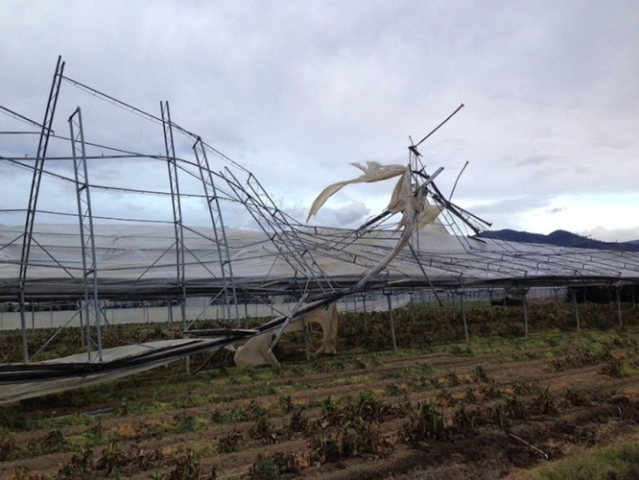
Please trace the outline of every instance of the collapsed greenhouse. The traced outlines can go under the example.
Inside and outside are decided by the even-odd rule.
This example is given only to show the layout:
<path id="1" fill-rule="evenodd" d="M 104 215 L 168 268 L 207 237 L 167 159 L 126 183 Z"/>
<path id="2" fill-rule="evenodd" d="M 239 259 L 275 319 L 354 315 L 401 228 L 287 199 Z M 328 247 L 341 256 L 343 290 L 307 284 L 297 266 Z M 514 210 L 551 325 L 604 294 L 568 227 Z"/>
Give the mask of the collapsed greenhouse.
<path id="1" fill-rule="evenodd" d="M 427 172 L 418 149 L 423 140 L 409 147 L 407 165 L 356 165 L 363 173 L 360 177 L 330 185 L 319 195 L 308 216 L 313 215 L 339 189 L 351 183 L 398 179 L 387 208 L 355 230 L 309 226 L 284 213 L 252 173 L 171 120 L 168 102 L 161 103 L 161 116 L 152 115 L 65 76 L 63 62 L 58 59 L 44 119 L 41 124 L 2 106 L 0 110 L 13 120 L 29 124 L 39 139 L 36 156 L 15 149 L 0 153 L 0 168 L 5 179 L 17 171 L 30 173 L 30 185 L 22 208 L 4 207 L 0 213 L 18 221 L 0 227 L 0 304 L 11 305 L 20 319 L 23 341 L 24 363 L 0 365 L 0 403 L 102 381 L 141 371 L 202 351 L 214 351 L 251 338 L 265 337 L 268 353 L 284 330 L 317 311 L 326 310 L 343 297 L 378 290 L 390 295 L 421 290 L 462 292 L 473 288 L 599 285 L 639 284 L 639 252 L 605 251 L 508 242 L 475 236 L 489 224 L 450 201 L 437 187 L 436 179 L 443 169 Z M 112 326 L 105 311 L 111 306 L 166 301 L 169 322 L 175 314 L 186 332 L 213 305 L 219 305 L 228 330 L 211 332 L 212 338 L 182 339 L 110 352 L 103 350 L 100 331 Z M 146 124 L 161 125 L 164 154 L 150 154 L 135 147 L 110 144 L 113 132 L 85 133 L 81 106 L 71 106 L 66 126 L 55 117 L 62 83 L 81 93 L 76 103 L 100 101 Z M 28 319 L 37 306 L 70 305 L 66 325 L 83 325 L 88 351 L 80 356 L 42 362 L 27 348 Z M 165 171 L 167 187 L 141 186 L 141 176 L 94 179 L 93 170 L 104 162 L 142 162 Z M 105 207 L 115 196 L 155 198 L 165 207 L 164 218 L 156 219 L 110 214 Z M 247 304 L 268 305 L 274 295 L 292 299 L 289 311 L 273 311 L 275 318 L 255 329 L 241 329 Z M 38 201 L 47 185 L 63 185 L 70 197 L 66 211 Z M 208 226 L 188 221 L 185 206 L 194 201 L 207 212 Z M 186 306 L 191 298 L 205 299 L 200 313 L 187 319 Z M 242 215 L 252 220 L 248 228 L 229 226 L 228 217 Z M 5 134 L 24 139 L 21 132 L 8 130 Z"/>

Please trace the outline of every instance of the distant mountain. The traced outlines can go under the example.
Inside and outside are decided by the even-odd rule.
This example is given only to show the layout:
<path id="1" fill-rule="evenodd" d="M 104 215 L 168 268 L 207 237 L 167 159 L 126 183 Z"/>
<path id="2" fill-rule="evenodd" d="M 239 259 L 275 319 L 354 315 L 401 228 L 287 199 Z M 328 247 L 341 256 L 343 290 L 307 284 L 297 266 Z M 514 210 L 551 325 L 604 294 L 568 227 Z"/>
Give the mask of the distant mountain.
<path id="1" fill-rule="evenodd" d="M 576 248 L 585 248 L 601 250 L 614 250 L 639 251 L 639 240 L 624 242 L 603 242 L 562 230 L 555 231 L 547 235 L 505 229 L 496 231 L 485 231 L 476 236 L 480 238 L 488 238 L 507 241 L 525 243 L 534 243 Z"/>

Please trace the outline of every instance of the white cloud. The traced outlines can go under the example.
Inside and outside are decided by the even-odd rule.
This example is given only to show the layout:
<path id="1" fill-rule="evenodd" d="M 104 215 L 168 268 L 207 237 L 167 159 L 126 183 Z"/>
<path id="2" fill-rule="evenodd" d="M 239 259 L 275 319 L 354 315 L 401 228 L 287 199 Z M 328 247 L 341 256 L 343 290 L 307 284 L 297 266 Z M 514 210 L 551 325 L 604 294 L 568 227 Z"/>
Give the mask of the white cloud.
<path id="1" fill-rule="evenodd" d="M 612 242 L 622 242 L 639 240 L 639 227 L 627 229 L 609 229 L 599 226 L 592 229 L 576 232 L 581 235 L 591 237 L 598 240 Z"/>

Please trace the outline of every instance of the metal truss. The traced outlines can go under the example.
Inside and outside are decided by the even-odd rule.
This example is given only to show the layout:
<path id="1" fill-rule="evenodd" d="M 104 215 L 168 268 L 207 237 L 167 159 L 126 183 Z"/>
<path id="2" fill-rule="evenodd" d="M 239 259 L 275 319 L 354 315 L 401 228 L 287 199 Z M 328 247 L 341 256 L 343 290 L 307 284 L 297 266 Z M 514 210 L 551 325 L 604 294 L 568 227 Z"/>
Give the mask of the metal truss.
<path id="1" fill-rule="evenodd" d="M 201 138 L 198 138 L 193 147 L 198 165 L 206 200 L 207 205 L 210 215 L 218 253 L 224 293 L 226 310 L 229 319 L 231 319 L 231 304 L 234 305 L 236 321 L 239 327 L 241 323 L 237 296 L 236 285 L 233 275 L 232 263 L 219 198 L 206 152 Z"/>
<path id="2" fill-rule="evenodd" d="M 334 292 L 334 288 L 330 279 L 315 260 L 313 252 L 299 235 L 289 217 L 277 207 L 254 176 L 249 172 L 247 180 L 247 190 L 229 168 L 225 167 L 223 175 L 239 201 L 244 205 L 255 220 L 277 249 L 281 257 L 293 270 L 295 279 L 303 281 L 324 293 Z"/>
<path id="3" fill-rule="evenodd" d="M 97 264 L 89 181 L 81 111 L 80 106 L 69 118 L 70 134 L 75 177 L 82 256 L 82 277 L 84 285 L 84 296 L 83 309 L 86 328 L 86 342 L 89 361 L 92 361 L 91 354 L 92 338 L 91 334 L 93 317 L 95 322 L 97 341 L 97 353 L 99 362 L 103 362 L 102 351 L 101 312 L 99 305 L 98 278 Z"/>
<path id="4" fill-rule="evenodd" d="M 182 220 L 182 212 L 178 176 L 178 172 L 173 133 L 173 129 L 170 117 L 169 103 L 166 101 L 160 103 L 163 130 L 171 195 L 173 217 L 175 234 L 176 266 L 176 276 L 178 287 L 181 291 L 180 302 L 181 317 L 183 329 L 186 329 L 186 300 L 187 294 L 185 284 L 185 274 L 184 267 L 185 259 L 184 232 Z"/>

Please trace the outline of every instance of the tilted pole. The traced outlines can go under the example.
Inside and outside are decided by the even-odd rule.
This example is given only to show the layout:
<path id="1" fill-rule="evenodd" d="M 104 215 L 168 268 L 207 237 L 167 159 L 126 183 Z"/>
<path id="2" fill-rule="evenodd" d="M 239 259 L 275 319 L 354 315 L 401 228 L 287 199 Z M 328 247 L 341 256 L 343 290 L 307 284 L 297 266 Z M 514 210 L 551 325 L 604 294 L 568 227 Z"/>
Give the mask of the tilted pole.
<path id="1" fill-rule="evenodd" d="M 19 300 L 22 336 L 24 362 L 28 364 L 29 358 L 26 329 L 26 319 L 25 312 L 26 304 L 25 293 L 26 281 L 33 230 L 41 180 L 52 124 L 55 114 L 64 67 L 64 63 L 59 55 L 57 62 L 42 126 L 33 174 L 28 206 L 26 216 L 21 255 L 19 278 Z"/>
<path id="2" fill-rule="evenodd" d="M 200 138 L 198 138 L 193 147 L 198 165 L 205 195 L 212 223 L 219 260 L 225 298 L 225 308 L 227 312 L 227 318 L 231 320 L 231 302 L 235 307 L 235 316 L 238 328 L 241 326 L 237 294 L 233 273 L 232 265 L 228 242 L 218 195 L 209 163 L 205 148 Z"/>

